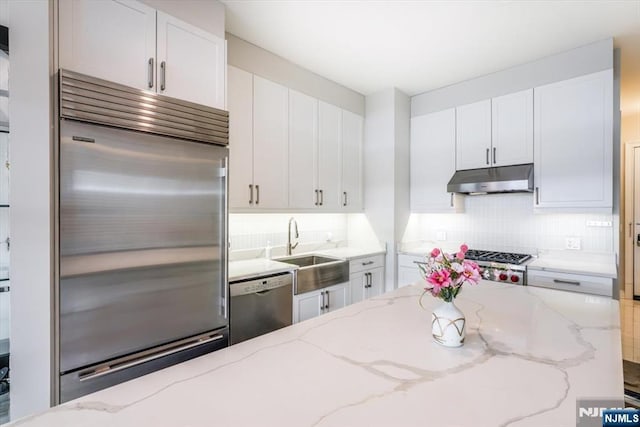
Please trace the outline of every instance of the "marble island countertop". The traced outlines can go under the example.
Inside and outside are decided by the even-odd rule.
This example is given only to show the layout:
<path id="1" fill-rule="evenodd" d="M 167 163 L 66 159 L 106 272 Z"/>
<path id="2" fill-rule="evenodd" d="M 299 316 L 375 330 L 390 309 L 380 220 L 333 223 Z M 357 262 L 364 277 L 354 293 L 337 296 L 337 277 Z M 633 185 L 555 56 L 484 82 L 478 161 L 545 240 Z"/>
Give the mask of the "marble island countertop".
<path id="1" fill-rule="evenodd" d="M 415 284 L 154 373 L 84 397 L 15 423 L 24 427 L 119 426 L 353 426 L 575 426 L 576 398 L 623 398 L 622 360 L 618 302 L 607 298 L 542 289 L 482 282 L 479 286 L 466 286 L 456 301 L 468 320 L 465 346 L 455 349 L 442 347 L 431 340 L 430 311 L 441 302 L 425 295 L 422 310 L 417 302 L 422 290 Z"/>

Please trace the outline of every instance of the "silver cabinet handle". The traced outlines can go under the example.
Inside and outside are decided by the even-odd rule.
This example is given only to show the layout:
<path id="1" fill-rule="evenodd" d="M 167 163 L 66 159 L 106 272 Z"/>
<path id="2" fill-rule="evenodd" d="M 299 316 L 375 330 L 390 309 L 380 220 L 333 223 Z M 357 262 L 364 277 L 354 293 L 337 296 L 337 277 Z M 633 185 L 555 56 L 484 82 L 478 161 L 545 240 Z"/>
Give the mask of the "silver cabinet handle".
<path id="1" fill-rule="evenodd" d="M 318 206 L 319 204 L 319 191 L 317 188 L 315 191 L 315 206 Z"/>
<path id="2" fill-rule="evenodd" d="M 569 280 L 557 279 L 553 279 L 553 282 L 556 283 L 567 284 L 579 286 L 581 284 L 579 281 Z"/>
<path id="3" fill-rule="evenodd" d="M 249 184 L 249 189 L 250 197 L 249 204 L 252 205 L 254 201 L 253 200 L 253 185 L 251 184 Z"/>
<path id="4" fill-rule="evenodd" d="M 366 273 L 367 281 L 367 288 L 371 288 L 372 286 L 372 273 Z"/>
<path id="5" fill-rule="evenodd" d="M 493 164 L 497 163 L 496 162 L 496 147 L 493 147 Z"/>
<path id="6" fill-rule="evenodd" d="M 160 65 L 161 71 L 161 80 L 160 87 L 161 91 L 164 91 L 166 87 L 166 62 L 164 61 L 162 61 Z"/>
<path id="7" fill-rule="evenodd" d="M 256 199 L 255 204 L 258 205 L 259 203 L 260 193 L 259 189 L 259 185 L 255 185 L 256 193 Z"/>
<path id="8" fill-rule="evenodd" d="M 539 205 L 539 187 L 536 187 L 535 190 L 535 204 L 538 205 Z"/>
<path id="9" fill-rule="evenodd" d="M 149 88 L 153 88 L 154 82 L 153 83 L 154 77 L 154 58 L 149 58 L 148 63 L 148 86 Z"/>
<path id="10" fill-rule="evenodd" d="M 454 194 L 452 193 L 450 193 L 450 207 L 454 207 L 454 203 L 453 200 Z"/>
<path id="11" fill-rule="evenodd" d="M 323 290 L 321 293 L 321 301 L 320 308 L 321 312 L 323 312 L 325 308 L 325 293 Z"/>
<path id="12" fill-rule="evenodd" d="M 343 202 L 343 206 L 345 206 L 346 207 L 348 203 L 347 194 L 347 192 L 343 192 L 344 201 Z"/>
<path id="13" fill-rule="evenodd" d="M 319 190 L 320 198 L 320 206 L 323 206 L 323 190 Z"/>
<path id="14" fill-rule="evenodd" d="M 362 262 L 363 267 L 364 266 L 374 264 L 374 261 L 369 261 L 365 262 Z"/>
<path id="15" fill-rule="evenodd" d="M 326 295 L 326 302 L 325 309 L 327 309 L 328 310 L 330 306 L 330 296 L 329 291 L 325 291 Z"/>
<path id="16" fill-rule="evenodd" d="M 486 164 L 489 165 L 489 154 L 490 150 L 488 147 L 486 150 Z"/>

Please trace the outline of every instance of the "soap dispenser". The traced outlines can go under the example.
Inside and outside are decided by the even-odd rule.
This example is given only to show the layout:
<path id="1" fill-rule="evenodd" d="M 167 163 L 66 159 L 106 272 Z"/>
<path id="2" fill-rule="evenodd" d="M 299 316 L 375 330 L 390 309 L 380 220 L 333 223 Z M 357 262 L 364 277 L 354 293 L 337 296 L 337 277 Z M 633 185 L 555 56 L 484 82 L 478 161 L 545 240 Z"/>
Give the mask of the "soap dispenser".
<path id="1" fill-rule="evenodd" d="M 267 241 L 267 244 L 265 248 L 265 258 L 267 259 L 271 259 L 272 257 L 272 248 L 270 242 L 271 241 Z"/>

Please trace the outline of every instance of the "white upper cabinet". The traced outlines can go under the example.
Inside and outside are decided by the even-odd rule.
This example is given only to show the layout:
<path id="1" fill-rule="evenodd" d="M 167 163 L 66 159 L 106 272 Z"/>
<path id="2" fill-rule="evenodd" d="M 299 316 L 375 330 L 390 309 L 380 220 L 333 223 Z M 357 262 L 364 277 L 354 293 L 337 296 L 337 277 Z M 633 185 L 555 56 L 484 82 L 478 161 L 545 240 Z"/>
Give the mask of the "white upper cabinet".
<path id="1" fill-rule="evenodd" d="M 140 2 L 132 0 L 59 0 L 59 21 L 60 67 L 136 88 L 150 90 L 180 99 L 221 109 L 225 109 L 225 80 L 226 58 L 225 43 L 223 39 L 154 9 Z"/>
<path id="2" fill-rule="evenodd" d="M 513 165 L 533 162 L 533 89 L 522 91 L 462 106 L 456 108 L 456 169 L 461 170 Z"/>
<path id="3" fill-rule="evenodd" d="M 230 122 L 230 174 L 229 207 L 236 211 L 259 210 L 268 211 L 293 209 L 311 212 L 357 212 L 362 210 L 362 159 L 363 117 L 235 67 L 228 66 L 228 103 Z"/>
<path id="4" fill-rule="evenodd" d="M 317 163 L 318 121 L 318 103 L 316 99 L 293 90 L 289 90 L 289 208 L 311 209 L 317 206 L 319 200 L 316 196 L 318 168 Z"/>
<path id="5" fill-rule="evenodd" d="M 326 210 L 337 211 L 341 203 L 342 199 L 341 195 L 342 189 L 341 184 L 342 162 L 342 110 L 335 106 L 319 101 L 318 119 L 318 202 L 321 209 Z"/>
<path id="6" fill-rule="evenodd" d="M 138 1 L 119 0 L 101 1 L 77 0 L 59 0 L 59 21 L 60 25 L 59 42 L 60 47 L 59 56 L 60 67 L 140 89 L 155 90 L 156 22 L 156 10 Z"/>
<path id="7" fill-rule="evenodd" d="M 253 164 L 254 206 L 266 209 L 280 209 L 288 206 L 288 102 L 288 88 L 254 75 L 253 112 Z"/>
<path id="8" fill-rule="evenodd" d="M 456 108 L 456 166 L 457 170 L 473 169 L 480 168 L 489 167 L 491 163 L 491 100 L 485 100 L 475 103 L 462 106 Z"/>
<path id="9" fill-rule="evenodd" d="M 534 150 L 535 208 L 612 208 L 612 162 L 613 80 L 612 69 L 535 88 L 534 93 L 535 119 Z"/>
<path id="10" fill-rule="evenodd" d="M 362 158 L 363 120 L 362 116 L 343 110 L 342 115 L 342 184 L 341 205 L 344 210 L 351 212 L 361 211 L 363 206 L 362 193 Z"/>
<path id="11" fill-rule="evenodd" d="M 157 16 L 157 43 L 158 91 L 163 94 L 196 103 L 224 109 L 225 105 L 225 72 L 226 66 L 225 41 L 214 34 L 209 33 L 166 14 L 158 11 Z"/>
<path id="12" fill-rule="evenodd" d="M 411 211 L 418 213 L 441 212 L 456 212 L 461 210 L 463 203 L 462 197 L 446 191 L 447 183 L 456 171 L 456 112 L 454 108 L 411 118 L 410 141 L 410 185 Z"/>
<path id="13" fill-rule="evenodd" d="M 253 74 L 234 67 L 228 66 L 228 83 L 229 137 L 229 204 L 230 208 L 248 208 L 253 206 L 253 83 Z"/>
<path id="14" fill-rule="evenodd" d="M 533 163 L 533 89 L 527 90 L 498 97 L 491 99 L 492 113 L 491 117 L 492 123 L 492 137 L 491 162 L 492 166 L 504 166 L 529 163 Z"/>

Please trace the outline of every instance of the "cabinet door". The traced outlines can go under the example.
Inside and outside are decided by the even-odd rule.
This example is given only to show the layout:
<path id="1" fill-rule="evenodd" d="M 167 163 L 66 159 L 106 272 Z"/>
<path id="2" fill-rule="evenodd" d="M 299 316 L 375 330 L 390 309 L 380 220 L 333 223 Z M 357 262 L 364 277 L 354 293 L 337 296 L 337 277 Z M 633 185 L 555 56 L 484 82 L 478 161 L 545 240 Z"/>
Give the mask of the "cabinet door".
<path id="1" fill-rule="evenodd" d="M 234 67 L 228 66 L 228 99 L 229 121 L 229 160 L 230 166 L 229 171 L 230 175 L 229 182 L 229 205 L 231 209 L 238 208 L 247 208 L 253 205 L 252 201 L 251 188 L 253 181 L 253 74 Z"/>
<path id="2" fill-rule="evenodd" d="M 321 303 L 322 305 L 322 295 L 319 291 L 294 296 L 294 322 L 299 322 L 316 317 L 323 313 Z"/>
<path id="3" fill-rule="evenodd" d="M 157 11 L 157 40 L 158 92 L 170 96 L 180 99 L 221 109 L 225 109 L 225 76 L 226 64 L 225 41 L 219 37 L 164 13 Z"/>
<path id="4" fill-rule="evenodd" d="M 363 207 L 362 192 L 362 156 L 363 120 L 362 116 L 343 110 L 342 115 L 342 186 L 341 203 L 343 210 L 350 212 L 357 212 L 362 211 Z"/>
<path id="5" fill-rule="evenodd" d="M 534 198 L 535 207 L 564 208 L 610 208 L 612 204 L 612 158 L 613 82 L 612 69 L 540 87 L 534 89 L 535 123 L 534 145 L 535 161 L 534 172 L 536 191 Z"/>
<path id="6" fill-rule="evenodd" d="M 254 139 L 253 149 L 254 166 L 255 206 L 259 208 L 271 209 L 286 208 L 288 203 L 288 88 L 254 75 L 253 133 Z"/>
<path id="7" fill-rule="evenodd" d="M 459 211 L 463 202 L 463 198 L 447 192 L 447 183 L 455 172 L 456 134 L 456 114 L 454 108 L 411 118 L 410 167 L 410 183 L 411 211 L 417 213 L 450 212 Z"/>
<path id="8" fill-rule="evenodd" d="M 492 142 L 491 161 L 493 166 L 502 166 L 529 163 L 533 163 L 533 89 L 519 92 L 491 99 L 492 113 Z"/>
<path id="9" fill-rule="evenodd" d="M 378 269 L 373 269 L 368 272 L 370 275 L 369 282 L 370 286 L 367 290 L 367 298 L 369 298 L 380 295 L 384 292 L 384 268 L 376 268 Z"/>
<path id="10" fill-rule="evenodd" d="M 348 282 L 343 284 L 337 285 L 330 287 L 325 290 L 325 304 L 328 304 L 329 307 L 328 311 L 330 312 L 344 307 L 350 303 L 350 287 Z"/>
<path id="11" fill-rule="evenodd" d="M 317 135 L 318 101 L 314 98 L 289 89 L 289 208 L 315 208 L 317 201 L 315 192 L 317 188 Z"/>
<path id="12" fill-rule="evenodd" d="M 318 127 L 318 189 L 320 192 L 320 209 L 337 211 L 341 204 L 342 145 L 341 141 L 342 135 L 342 111 L 337 107 L 323 102 L 319 102 Z"/>
<path id="13" fill-rule="evenodd" d="M 156 10 L 134 0 L 106 0 L 102 1 L 80 0 L 59 0 L 59 23 L 60 67 L 140 89 L 155 90 L 156 24 Z"/>
<path id="14" fill-rule="evenodd" d="M 356 273 L 350 275 L 351 299 L 351 303 L 356 303 L 361 301 L 367 298 L 367 271 Z"/>
<path id="15" fill-rule="evenodd" d="M 491 131 L 491 100 L 484 100 L 476 103 L 461 106 L 456 108 L 456 169 L 460 170 L 490 167 Z"/>

